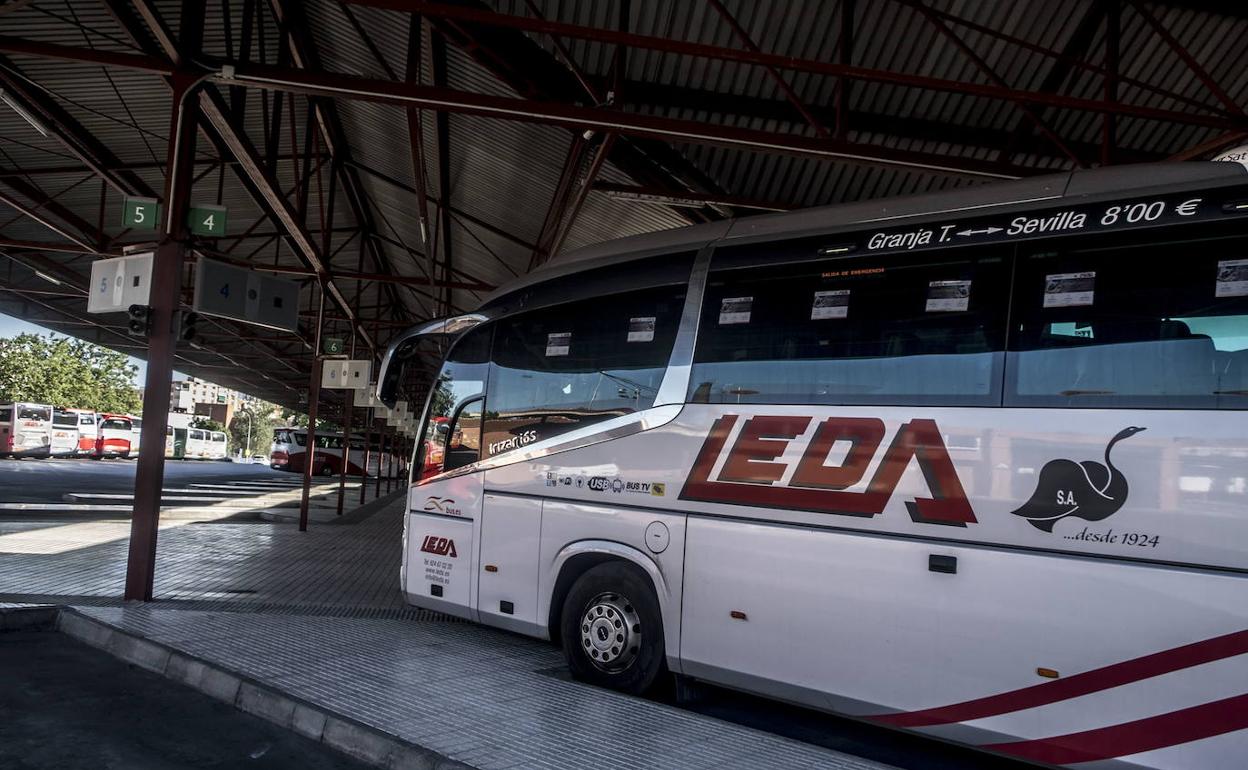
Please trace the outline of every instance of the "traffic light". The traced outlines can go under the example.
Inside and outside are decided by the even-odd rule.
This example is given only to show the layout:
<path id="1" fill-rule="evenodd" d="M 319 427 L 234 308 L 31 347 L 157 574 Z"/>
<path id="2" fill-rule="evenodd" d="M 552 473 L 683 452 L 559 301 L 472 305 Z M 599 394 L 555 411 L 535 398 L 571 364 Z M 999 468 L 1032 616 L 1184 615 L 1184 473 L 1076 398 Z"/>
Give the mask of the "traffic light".
<path id="1" fill-rule="evenodd" d="M 199 338 L 196 327 L 200 319 L 199 314 L 191 311 L 182 312 L 178 336 L 178 340 L 186 343 L 193 347 L 198 347 L 199 343 Z"/>
<path id="2" fill-rule="evenodd" d="M 152 313 L 150 306 L 135 304 L 128 307 L 128 335 L 136 337 L 147 337 L 150 332 Z"/>

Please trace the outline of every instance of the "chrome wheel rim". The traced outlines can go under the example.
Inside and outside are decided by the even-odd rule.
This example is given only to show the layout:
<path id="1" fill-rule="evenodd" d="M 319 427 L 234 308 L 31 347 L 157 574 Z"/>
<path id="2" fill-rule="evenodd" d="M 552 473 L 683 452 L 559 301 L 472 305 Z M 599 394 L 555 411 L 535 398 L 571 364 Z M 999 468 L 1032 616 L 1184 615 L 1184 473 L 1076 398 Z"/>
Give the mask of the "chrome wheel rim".
<path id="1" fill-rule="evenodd" d="M 597 596 L 588 603 L 580 621 L 580 636 L 582 651 L 593 665 L 603 671 L 617 672 L 628 668 L 636 658 L 639 651 L 642 631 L 639 618 L 635 608 L 627 598 L 618 593 L 608 592 Z"/>

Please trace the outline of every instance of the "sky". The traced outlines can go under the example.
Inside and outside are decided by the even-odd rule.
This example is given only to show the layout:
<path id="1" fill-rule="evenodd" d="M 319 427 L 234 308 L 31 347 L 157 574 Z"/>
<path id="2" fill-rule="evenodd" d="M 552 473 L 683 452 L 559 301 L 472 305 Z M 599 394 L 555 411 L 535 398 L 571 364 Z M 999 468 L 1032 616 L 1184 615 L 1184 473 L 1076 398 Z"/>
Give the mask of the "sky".
<path id="1" fill-rule="evenodd" d="M 38 326 L 8 315 L 0 314 L 0 339 L 11 338 L 24 333 L 45 334 L 51 333 L 55 336 L 66 336 L 44 327 Z M 128 361 L 139 368 L 134 380 L 136 387 L 143 387 L 146 373 L 146 365 L 144 361 L 130 356 Z M 186 375 L 176 372 L 174 379 L 183 379 Z"/>

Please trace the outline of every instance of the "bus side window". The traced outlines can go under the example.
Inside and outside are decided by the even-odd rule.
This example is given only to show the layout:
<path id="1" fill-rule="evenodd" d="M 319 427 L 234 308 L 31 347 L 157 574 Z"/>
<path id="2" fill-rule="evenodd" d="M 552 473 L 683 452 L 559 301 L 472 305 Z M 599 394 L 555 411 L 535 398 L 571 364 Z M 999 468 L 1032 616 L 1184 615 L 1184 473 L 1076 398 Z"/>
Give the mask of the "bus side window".
<path id="1" fill-rule="evenodd" d="M 490 457 L 597 422 L 649 408 L 653 404 L 672 350 L 684 300 L 685 286 L 636 291 L 532 311 L 499 321 L 491 362 L 483 441 Z"/>
<path id="2" fill-rule="evenodd" d="M 450 419 L 458 407 L 471 399 L 479 398 L 485 389 L 489 355 L 489 348 L 493 333 L 493 325 L 484 325 L 468 332 L 454 345 L 433 384 L 420 445 L 417 452 L 418 479 L 423 480 L 437 475 L 447 470 L 446 439 Z"/>
<path id="3" fill-rule="evenodd" d="M 464 405 L 451 423 L 449 429 L 444 435 L 445 440 L 444 471 L 450 471 L 477 462 L 480 458 L 482 401 L 478 399 Z"/>
<path id="4" fill-rule="evenodd" d="M 1248 291 L 1240 277 L 1244 240 L 1193 245 L 1158 243 L 1121 248 L 1029 254 L 1020 257 L 1015 280 L 1005 402 L 1007 406 L 1242 409 L 1248 407 Z"/>
<path id="5" fill-rule="evenodd" d="M 985 247 L 929 256 L 904 255 L 713 270 L 708 281 L 690 383 L 689 401 L 705 403 L 994 406 L 1000 405 L 1009 263 L 1000 247 Z"/>

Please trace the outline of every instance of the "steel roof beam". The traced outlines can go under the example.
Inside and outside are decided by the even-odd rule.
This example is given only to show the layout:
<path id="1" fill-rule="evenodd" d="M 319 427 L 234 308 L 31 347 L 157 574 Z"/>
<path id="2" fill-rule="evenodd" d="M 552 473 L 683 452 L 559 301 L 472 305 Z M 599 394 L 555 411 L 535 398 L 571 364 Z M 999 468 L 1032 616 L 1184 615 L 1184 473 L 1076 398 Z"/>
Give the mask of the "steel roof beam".
<path id="1" fill-rule="evenodd" d="M 0 193 L 0 203 L 8 206 L 27 218 L 32 220 L 83 249 L 85 253 L 96 253 L 99 247 L 99 243 L 92 244 L 40 214 L 37 209 L 42 208 L 55 213 L 63 220 L 81 230 L 85 228 L 88 232 L 94 229 L 78 216 L 49 198 L 41 190 L 18 179 L 0 180 L 4 184 L 36 202 L 36 207 L 32 208 L 4 193 Z"/>
<path id="2" fill-rule="evenodd" d="M 436 244 L 431 237 L 431 225 L 429 211 L 428 183 L 424 155 L 423 119 L 419 110 L 410 107 L 405 109 L 405 114 L 408 131 L 409 153 L 413 171 L 414 188 L 417 199 L 417 215 L 422 247 L 425 259 L 418 262 L 431 280 L 436 270 Z M 412 14 L 409 24 L 405 77 L 407 82 L 421 82 L 421 47 L 423 32 L 423 23 L 420 16 Z M 378 61 L 382 63 L 393 81 L 398 79 L 376 47 L 355 18 L 348 5 L 342 5 L 344 10 L 355 25 L 358 33 L 369 45 Z"/>
<path id="3" fill-rule="evenodd" d="M 452 192 L 450 164 L 449 112 L 440 110 L 435 113 L 435 134 L 438 157 L 437 161 L 440 197 L 448 205 L 439 209 L 438 232 L 441 242 L 441 262 L 444 281 L 452 275 L 454 251 L 449 206 L 452 202 Z M 435 32 L 431 37 L 431 51 L 432 77 L 435 87 L 445 88 L 448 80 L 447 70 L 446 41 L 442 34 Z M 451 315 L 453 303 L 452 292 L 448 288 L 443 295 L 442 315 Z"/>
<path id="4" fill-rule="evenodd" d="M 1248 127 L 1248 122 L 1233 116 L 1195 114 L 1102 100 L 1052 94 L 987 84 L 956 81 L 946 79 L 738 49 L 534 18 L 420 0 L 349 0 L 356 4 L 422 14 L 426 16 L 621 45 L 683 55 L 805 72 L 905 87 L 965 94 L 1005 100 L 1027 105 L 1048 105 L 1069 109 L 1224 128 Z"/>
<path id="5" fill-rule="evenodd" d="M 329 273 L 309 234 L 305 231 L 288 201 L 264 168 L 250 141 L 231 121 L 228 107 L 221 96 L 212 89 L 201 88 L 197 93 L 199 110 L 207 122 L 213 126 L 216 136 L 237 162 L 236 173 L 250 185 L 249 189 L 287 232 L 298 254 L 319 276 Z M 133 0 L 134 6 L 165 55 L 177 66 L 184 63 L 176 41 L 150 0 Z M 123 0 L 107 0 L 114 15 L 137 45 L 145 45 L 142 28 L 136 24 Z M 331 280 L 326 281 L 326 290 L 347 317 L 355 318 L 346 298 Z M 357 319 L 354 323 L 356 332 L 372 347 L 377 347 Z"/>
<path id="6" fill-rule="evenodd" d="M 80 160 L 93 172 L 121 194 L 158 197 L 155 191 L 136 174 L 128 170 L 113 171 L 123 165 L 117 156 L 95 137 L 44 91 L 31 86 L 32 81 L 6 57 L 0 56 L 0 79 L 8 95 L 39 120 L 58 142 Z"/>
<path id="7" fill-rule="evenodd" d="M 1023 131 L 1018 141 L 1013 140 L 1013 130 L 961 124 L 915 117 L 902 117 L 847 109 L 842 118 L 853 131 L 864 133 L 886 133 L 909 141 L 922 142 L 937 142 L 996 151 L 1010 143 L 1014 152 L 1032 154 L 1064 162 L 1064 157 L 1054 153 L 1050 144 L 1041 137 L 1026 131 L 1029 123 L 1020 121 Z M 785 102 L 772 98 L 744 96 L 657 83 L 627 81 L 621 89 L 630 95 L 632 102 L 660 108 L 684 109 L 771 121 L 793 122 L 791 110 Z M 1165 160 L 1165 154 L 1118 147 L 1120 160 L 1147 162 Z M 811 105 L 812 112 L 823 121 L 832 122 L 838 118 L 834 102 L 831 106 Z M 1098 145 L 1088 142 L 1066 140 L 1071 148 L 1089 157 L 1096 155 Z M 682 194 L 667 187 L 672 195 Z"/>
<path id="8" fill-rule="evenodd" d="M 0 35 L 0 52 L 75 62 L 92 63 L 107 67 L 133 70 L 155 75 L 171 76 L 176 68 L 168 62 L 152 56 L 108 51 L 27 40 L 6 35 Z"/>
<path id="9" fill-rule="evenodd" d="M 314 101 L 313 105 L 321 137 L 329 153 L 336 161 L 335 167 L 342 176 L 344 191 L 356 223 L 369 232 L 376 232 L 377 228 L 371 202 L 350 162 L 352 154 L 334 103 Z M 318 70 L 321 66 L 318 53 L 310 34 L 310 24 L 306 18 L 302 2 L 288 3 L 284 0 L 268 0 L 276 20 L 283 26 L 282 33 L 289 38 L 289 52 L 296 68 Z M 361 246 L 370 246 L 375 266 L 379 272 L 395 272 L 384 250 L 367 238 Z M 387 288 L 396 310 L 408 313 L 408 309 L 392 286 Z M 367 335 L 361 335 L 376 355 L 380 353 Z"/>
<path id="10" fill-rule="evenodd" d="M 760 151 L 922 169 L 953 174 L 1011 179 L 1037 172 L 1032 169 L 833 139 L 820 139 L 607 109 L 505 97 L 347 75 L 241 63 L 234 66 L 233 77 L 212 76 L 216 82 L 324 96 L 371 101 L 562 126 L 580 130 L 589 129 L 624 133 L 671 142 L 699 143 Z"/>
<path id="11" fill-rule="evenodd" d="M 528 97 L 583 104 L 587 97 L 592 104 L 601 105 L 606 99 L 592 85 L 586 88 L 587 78 L 564 47 L 565 60 L 561 62 L 520 31 L 432 19 L 429 23 L 442 31 L 466 53 L 511 88 Z M 680 185 L 713 193 L 724 193 L 720 186 L 682 154 L 662 141 L 629 137 L 615 143 L 610 160 L 619 169 L 633 178 L 637 183 L 664 186 Z M 708 210 L 673 209 L 674 213 L 691 223 L 707 222 L 719 217 L 719 213 Z M 557 51 L 564 44 L 558 37 L 551 37 Z M 511 62 L 524 62 L 523 70 L 512 66 Z"/>

